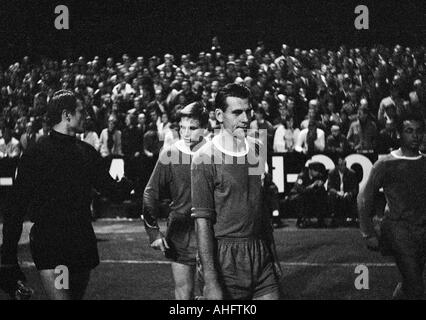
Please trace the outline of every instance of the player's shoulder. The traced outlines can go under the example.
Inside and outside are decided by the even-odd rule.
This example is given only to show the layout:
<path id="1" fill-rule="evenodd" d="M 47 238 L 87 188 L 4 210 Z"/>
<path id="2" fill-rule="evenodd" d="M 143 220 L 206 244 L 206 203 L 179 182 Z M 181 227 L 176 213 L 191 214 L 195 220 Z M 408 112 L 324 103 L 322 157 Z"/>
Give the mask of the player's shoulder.
<path id="1" fill-rule="evenodd" d="M 382 156 L 374 163 L 373 168 L 376 172 L 379 171 L 383 171 L 387 168 L 389 163 L 393 162 L 398 159 L 396 158 L 390 153 Z"/>
<path id="2" fill-rule="evenodd" d="M 90 144 L 87 142 L 80 140 L 77 139 L 76 142 L 77 146 L 84 150 L 86 152 L 91 154 L 92 155 L 96 155 L 98 153 L 94 147 Z"/>

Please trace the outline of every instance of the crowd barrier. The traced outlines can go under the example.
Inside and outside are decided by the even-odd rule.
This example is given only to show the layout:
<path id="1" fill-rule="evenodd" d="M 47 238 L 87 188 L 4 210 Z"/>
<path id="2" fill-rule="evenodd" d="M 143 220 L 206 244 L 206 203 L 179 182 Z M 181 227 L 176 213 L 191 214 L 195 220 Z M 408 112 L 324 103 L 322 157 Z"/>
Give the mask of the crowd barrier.
<path id="1" fill-rule="evenodd" d="M 303 167 L 307 166 L 310 162 L 320 162 L 324 164 L 325 168 L 329 171 L 335 167 L 334 161 L 335 157 L 334 155 L 325 153 L 321 154 L 317 154 L 309 158 L 305 155 L 296 152 L 292 153 L 275 153 L 271 155 L 268 162 L 270 165 L 269 171 L 272 175 L 273 181 L 276 185 L 280 194 L 286 194 L 291 190 L 292 186 L 296 181 L 299 173 L 302 171 Z M 354 170 L 357 175 L 360 186 L 361 189 L 366 182 L 373 166 L 380 156 L 374 152 L 366 152 L 364 153 L 356 153 L 350 154 L 345 157 L 348 167 Z"/>
<path id="2" fill-rule="evenodd" d="M 280 194 L 287 194 L 297 179 L 298 174 L 302 171 L 303 167 L 307 166 L 312 161 L 322 162 L 328 171 L 334 168 L 333 155 L 325 153 L 315 155 L 309 159 L 306 155 L 298 153 L 273 153 L 268 158 L 269 170 L 272 175 L 273 181 L 277 186 Z M 370 152 L 368 153 L 354 153 L 346 156 L 347 166 L 355 171 L 358 177 L 360 188 L 364 185 L 373 165 L 380 156 L 376 153 Z M 7 188 L 12 186 L 16 171 L 18 159 L 12 159 L 4 158 L 0 160 L 0 188 Z M 116 179 L 120 179 L 124 174 L 125 159 L 120 158 L 116 158 L 111 161 L 109 172 Z"/>

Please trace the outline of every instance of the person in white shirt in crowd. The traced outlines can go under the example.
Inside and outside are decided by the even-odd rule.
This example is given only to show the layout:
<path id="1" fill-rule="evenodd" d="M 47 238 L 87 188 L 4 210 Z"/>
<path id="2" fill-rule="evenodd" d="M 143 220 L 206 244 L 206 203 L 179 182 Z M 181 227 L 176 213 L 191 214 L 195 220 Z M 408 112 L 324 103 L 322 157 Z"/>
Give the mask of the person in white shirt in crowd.
<path id="1" fill-rule="evenodd" d="M 310 155 L 320 152 L 324 151 L 325 147 L 325 134 L 323 130 L 317 127 L 316 121 L 312 120 L 309 123 L 308 128 L 302 130 L 300 133 L 295 147 L 295 151 Z"/>
<path id="2" fill-rule="evenodd" d="M 110 156 L 115 156 L 113 155 L 119 156 L 123 155 L 121 148 L 121 131 L 116 128 L 116 123 L 117 121 L 115 117 L 111 116 L 108 119 L 108 127 L 104 129 L 101 133 L 100 138 L 100 153 L 103 158 Z"/>
<path id="3" fill-rule="evenodd" d="M 93 120 L 89 118 L 85 120 L 84 128 L 84 132 L 81 136 L 82 141 L 86 142 L 87 143 L 95 148 L 95 150 L 99 152 L 100 148 L 100 142 L 99 137 L 95 130 L 95 126 Z"/>
<path id="4" fill-rule="evenodd" d="M 19 141 L 15 138 L 12 135 L 11 129 L 6 127 L 3 131 L 3 136 L 0 140 L 0 158 L 16 158 L 20 156 L 21 150 Z"/>
<path id="5" fill-rule="evenodd" d="M 294 129 L 294 121 L 292 116 L 288 116 L 283 123 L 279 124 L 275 132 L 273 144 L 273 148 L 274 152 L 283 153 L 290 152 L 294 151 L 295 146 L 300 133 L 300 131 L 298 128 Z"/>
<path id="6" fill-rule="evenodd" d="M 163 112 L 161 117 L 161 121 L 158 125 L 157 127 L 159 142 L 160 140 L 160 144 L 164 144 L 166 134 L 170 131 L 171 122 L 170 124 L 169 119 L 167 112 Z"/>
<path id="7" fill-rule="evenodd" d="M 37 132 L 36 137 L 36 142 L 37 142 L 42 138 L 48 136 L 51 128 L 50 127 L 48 123 L 47 119 L 43 119 L 42 122 L 42 128 Z"/>
<path id="8" fill-rule="evenodd" d="M 318 120 L 317 118 L 319 106 L 319 102 L 317 99 L 313 99 L 309 101 L 308 109 L 308 113 L 306 119 L 302 121 L 300 126 L 302 130 L 305 129 L 307 129 L 310 121 L 313 120 L 317 121 Z"/>
<path id="9" fill-rule="evenodd" d="M 125 101 L 129 100 L 131 96 L 135 94 L 135 91 L 129 83 L 128 84 L 126 78 L 128 77 L 127 73 L 126 76 L 120 79 L 121 80 L 112 90 L 112 99 L 115 100 L 118 96 L 122 96 Z"/>
<path id="10" fill-rule="evenodd" d="M 33 146 L 36 142 L 36 134 L 32 120 L 26 123 L 26 131 L 21 135 L 20 142 L 22 149 L 23 152 L 28 149 L 28 148 Z"/>

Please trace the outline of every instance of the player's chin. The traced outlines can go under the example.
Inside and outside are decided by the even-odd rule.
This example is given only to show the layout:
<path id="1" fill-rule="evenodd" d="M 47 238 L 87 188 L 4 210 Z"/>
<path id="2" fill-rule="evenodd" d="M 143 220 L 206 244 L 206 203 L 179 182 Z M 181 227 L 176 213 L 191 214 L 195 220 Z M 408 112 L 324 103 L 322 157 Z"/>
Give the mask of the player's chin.
<path id="1" fill-rule="evenodd" d="M 410 145 L 411 149 L 416 150 L 420 148 L 420 142 L 416 141 L 412 142 Z"/>
<path id="2" fill-rule="evenodd" d="M 233 135 L 237 138 L 241 139 L 246 137 L 247 135 L 247 129 L 248 131 L 247 127 L 238 127 L 233 133 Z"/>

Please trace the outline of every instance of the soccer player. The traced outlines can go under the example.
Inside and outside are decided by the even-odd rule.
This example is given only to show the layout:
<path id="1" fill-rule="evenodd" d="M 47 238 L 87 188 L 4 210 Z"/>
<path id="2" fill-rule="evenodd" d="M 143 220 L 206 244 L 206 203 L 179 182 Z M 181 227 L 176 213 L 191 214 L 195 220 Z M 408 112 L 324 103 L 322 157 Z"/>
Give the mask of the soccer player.
<path id="1" fill-rule="evenodd" d="M 219 91 L 215 99 L 216 116 L 223 129 L 210 141 L 205 144 L 194 156 L 191 169 L 191 183 L 193 211 L 192 215 L 195 219 L 199 254 L 203 271 L 203 278 L 205 283 L 203 295 L 205 299 L 279 299 L 279 290 L 277 272 L 274 262 L 272 228 L 270 218 L 264 202 L 264 189 L 262 185 L 262 173 L 251 170 L 263 160 L 256 153 L 262 153 L 255 140 L 246 136 L 251 114 L 250 91 L 245 85 L 229 84 Z"/>
<path id="2" fill-rule="evenodd" d="M 76 138 L 76 133 L 83 132 L 85 113 L 83 106 L 78 104 L 73 91 L 61 90 L 53 94 L 48 109 L 48 116 L 53 125 L 51 133 L 23 155 L 19 163 L 14 193 L 4 217 L 3 238 L 3 245 L 1 253 L 1 273 L 25 280 L 22 273 L 8 271 L 19 270 L 17 255 L 17 245 L 21 235 L 23 217 L 28 212 L 33 223 L 30 234 L 30 244 L 32 256 L 48 298 L 61 300 L 82 299 L 88 284 L 91 270 L 99 264 L 99 260 L 96 237 L 91 222 L 90 204 L 92 187 L 112 198 L 121 199 L 130 193 L 130 184 L 115 182 L 103 168 L 101 157 L 92 146 Z M 65 266 L 68 270 L 68 278 L 63 280 L 64 288 L 55 286 L 57 275 L 55 269 L 60 270 L 63 277 L 67 276 Z M 68 289 L 65 283 L 69 283 Z"/>
<path id="3" fill-rule="evenodd" d="M 179 123 L 181 139 L 170 146 L 163 149 L 144 192 L 143 201 L 143 214 L 145 226 L 152 248 L 163 251 L 172 262 L 172 271 L 175 284 L 175 296 L 177 300 L 186 300 L 194 298 L 194 283 L 195 279 L 197 246 L 194 222 L 191 216 L 191 159 L 195 151 L 205 143 L 204 137 L 208 123 L 208 112 L 198 101 L 188 105 L 180 111 L 181 118 Z M 167 232 L 164 236 L 160 231 L 157 221 L 158 215 L 158 201 L 167 196 L 171 197 L 170 212 L 168 220 Z"/>
<path id="4" fill-rule="evenodd" d="M 368 248 L 372 250 L 381 250 L 382 254 L 393 256 L 402 277 L 402 283 L 399 283 L 392 296 L 396 299 L 404 298 L 409 299 L 421 299 L 424 295 L 423 273 L 426 260 L 426 157 L 418 151 L 424 134 L 425 124 L 422 117 L 414 114 L 404 114 L 399 118 L 397 127 L 400 137 L 400 149 L 393 151 L 388 155 L 376 162 L 365 186 L 358 196 L 358 204 L 360 219 L 360 228 Z M 374 211 L 375 197 L 381 187 L 383 190 L 387 201 L 379 241 L 371 219 Z"/>

